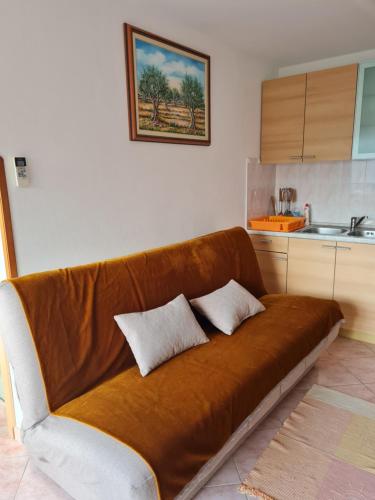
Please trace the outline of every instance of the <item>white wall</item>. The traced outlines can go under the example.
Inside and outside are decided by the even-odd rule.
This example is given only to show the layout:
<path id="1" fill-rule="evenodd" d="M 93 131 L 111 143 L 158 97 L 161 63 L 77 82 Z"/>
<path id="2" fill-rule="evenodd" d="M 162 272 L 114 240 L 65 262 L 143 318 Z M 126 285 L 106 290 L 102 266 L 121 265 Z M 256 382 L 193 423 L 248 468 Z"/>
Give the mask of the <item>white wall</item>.
<path id="1" fill-rule="evenodd" d="M 375 48 L 370 50 L 347 54 L 330 58 L 323 59 L 289 66 L 281 67 L 278 70 L 278 76 L 280 77 L 298 74 L 341 66 L 368 61 L 375 60 Z"/>
<path id="2" fill-rule="evenodd" d="M 271 65 L 248 58 L 185 25 L 173 23 L 166 12 L 153 11 L 152 2 L 121 0 L 104 1 L 100 0 L 9 0 L 2 3 L 0 22 L 0 55 L 2 76 L 0 86 L 0 154 L 5 157 L 19 271 L 24 273 L 98 260 L 180 240 L 226 227 L 243 224 L 246 156 L 258 156 L 259 140 L 260 81 L 274 75 Z M 212 147 L 129 142 L 128 131 L 122 22 L 131 23 L 211 55 L 212 85 Z M 16 189 L 10 157 L 27 156 L 30 165 L 31 183 L 30 188 Z"/>

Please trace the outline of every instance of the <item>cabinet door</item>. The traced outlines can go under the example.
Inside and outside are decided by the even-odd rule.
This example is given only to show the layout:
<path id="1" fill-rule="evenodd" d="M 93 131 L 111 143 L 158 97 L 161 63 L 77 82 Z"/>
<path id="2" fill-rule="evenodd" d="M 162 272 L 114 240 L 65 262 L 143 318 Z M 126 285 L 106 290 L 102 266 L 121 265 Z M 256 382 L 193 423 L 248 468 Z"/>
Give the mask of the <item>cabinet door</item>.
<path id="1" fill-rule="evenodd" d="M 346 320 L 344 327 L 346 329 L 369 333 L 375 335 L 375 245 L 363 244 L 356 243 L 352 244 L 344 244 L 339 241 L 337 248 L 335 281 L 334 290 L 334 297 L 340 304 Z"/>
<path id="2" fill-rule="evenodd" d="M 302 74 L 273 80 L 264 81 L 262 85 L 262 106 L 261 129 L 261 163 L 297 163 L 301 161 L 303 145 L 306 74 Z"/>
<path id="3" fill-rule="evenodd" d="M 355 120 L 353 143 L 353 159 L 364 159 L 375 158 L 375 61 L 368 63 L 362 63 L 359 68 L 356 105 Z"/>
<path id="4" fill-rule="evenodd" d="M 313 296 L 323 298 L 332 298 L 333 294 L 334 273 L 335 265 L 336 242 L 332 241 L 313 240 L 290 238 L 289 241 L 288 262 L 287 285 L 287 290 L 288 294 Z"/>
<path id="5" fill-rule="evenodd" d="M 331 160 L 350 160 L 352 153 L 352 142 L 355 106 L 357 74 L 358 64 L 307 73 L 304 145 L 303 152 L 304 162 Z"/>
<path id="6" fill-rule="evenodd" d="M 262 251 L 256 251 L 256 253 L 264 284 L 268 293 L 286 293 L 287 262 L 287 254 L 274 252 Z"/>

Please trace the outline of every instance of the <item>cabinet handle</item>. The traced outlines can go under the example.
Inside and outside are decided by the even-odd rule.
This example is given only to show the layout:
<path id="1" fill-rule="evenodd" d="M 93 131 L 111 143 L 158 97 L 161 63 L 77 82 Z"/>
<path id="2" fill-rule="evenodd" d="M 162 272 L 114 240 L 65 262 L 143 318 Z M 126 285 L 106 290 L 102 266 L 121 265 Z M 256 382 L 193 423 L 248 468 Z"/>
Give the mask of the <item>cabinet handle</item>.
<path id="1" fill-rule="evenodd" d="M 303 155 L 303 159 L 315 159 L 316 157 L 316 155 Z"/>
<path id="2" fill-rule="evenodd" d="M 341 246 L 337 246 L 337 249 L 340 250 L 349 250 L 350 252 L 351 248 L 352 247 Z"/>
<path id="3" fill-rule="evenodd" d="M 258 241 L 261 243 L 272 243 L 272 239 L 259 239 Z"/>
<path id="4" fill-rule="evenodd" d="M 292 159 L 301 159 L 304 157 L 301 155 L 290 155 L 289 158 Z"/>
<path id="5" fill-rule="evenodd" d="M 335 249 L 336 247 L 336 245 L 334 245 L 322 244 L 322 246 L 321 244 L 322 248 Z"/>
<path id="6" fill-rule="evenodd" d="M 272 257 L 273 260 L 286 261 L 287 261 L 287 258 L 285 257 Z"/>

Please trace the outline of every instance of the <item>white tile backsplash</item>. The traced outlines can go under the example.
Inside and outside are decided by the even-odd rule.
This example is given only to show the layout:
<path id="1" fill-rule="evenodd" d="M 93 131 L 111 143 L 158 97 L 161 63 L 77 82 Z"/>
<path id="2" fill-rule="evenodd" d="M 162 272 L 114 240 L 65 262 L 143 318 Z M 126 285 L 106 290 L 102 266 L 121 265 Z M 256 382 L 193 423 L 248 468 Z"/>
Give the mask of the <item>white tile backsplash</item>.
<path id="1" fill-rule="evenodd" d="M 366 215 L 375 220 L 375 160 L 365 161 L 329 162 L 310 164 L 276 165 L 275 193 L 278 193 L 279 187 L 291 187 L 297 189 L 297 200 L 294 208 L 302 210 L 305 201 L 311 205 L 313 222 L 349 223 L 351 216 Z"/>
<path id="2" fill-rule="evenodd" d="M 267 165 L 263 166 L 255 163 L 256 162 L 250 162 L 248 166 L 247 176 L 248 180 L 247 193 L 247 211 L 248 219 L 252 217 L 258 217 L 272 213 L 271 198 L 275 192 L 276 170 L 276 165 Z"/>
<path id="3" fill-rule="evenodd" d="M 369 160 L 368 162 L 367 160 L 366 173 L 366 183 L 370 183 L 375 184 L 375 160 Z"/>

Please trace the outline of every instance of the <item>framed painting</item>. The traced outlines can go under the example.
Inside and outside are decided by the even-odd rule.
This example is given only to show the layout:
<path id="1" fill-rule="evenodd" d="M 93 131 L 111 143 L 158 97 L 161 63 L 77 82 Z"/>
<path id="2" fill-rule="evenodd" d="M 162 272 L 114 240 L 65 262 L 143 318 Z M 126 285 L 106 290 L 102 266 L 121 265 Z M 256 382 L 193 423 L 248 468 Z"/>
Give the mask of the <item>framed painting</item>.
<path id="1" fill-rule="evenodd" d="M 202 145 L 210 145 L 210 57 L 201 53 L 147 32 L 125 23 L 124 28 L 125 40 L 130 140 Z"/>

